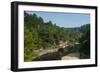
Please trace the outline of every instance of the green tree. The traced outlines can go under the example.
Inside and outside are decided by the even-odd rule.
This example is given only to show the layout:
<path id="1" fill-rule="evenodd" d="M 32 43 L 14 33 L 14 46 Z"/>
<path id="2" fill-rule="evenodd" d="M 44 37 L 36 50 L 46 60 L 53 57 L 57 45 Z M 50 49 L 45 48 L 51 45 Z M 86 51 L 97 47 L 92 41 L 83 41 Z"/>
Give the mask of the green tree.
<path id="1" fill-rule="evenodd" d="M 35 43 L 35 40 L 36 38 L 33 39 L 33 37 L 32 32 L 28 31 L 30 30 L 25 27 L 24 30 L 24 61 L 32 61 L 32 59 L 36 57 L 38 55 L 37 52 L 34 51 L 37 46 Z"/>
<path id="2" fill-rule="evenodd" d="M 85 58 L 90 58 L 90 25 L 88 24 L 85 29 L 83 34 L 80 40 L 80 44 L 81 42 L 80 47 L 80 51 L 79 49 L 80 53 L 80 57 L 84 59 Z"/>

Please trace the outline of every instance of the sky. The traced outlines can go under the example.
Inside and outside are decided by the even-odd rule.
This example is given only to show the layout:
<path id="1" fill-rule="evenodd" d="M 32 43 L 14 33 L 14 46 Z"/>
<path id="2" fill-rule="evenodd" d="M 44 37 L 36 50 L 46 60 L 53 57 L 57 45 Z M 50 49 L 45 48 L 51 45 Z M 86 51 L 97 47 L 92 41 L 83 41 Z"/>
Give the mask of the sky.
<path id="1" fill-rule="evenodd" d="M 90 22 L 90 14 L 76 13 L 68 13 L 54 12 L 44 12 L 40 11 L 42 12 L 38 11 L 37 12 L 35 11 L 25 11 L 29 14 L 34 14 L 34 13 L 38 15 L 36 16 L 39 16 L 43 18 L 44 22 L 53 21 L 51 22 L 56 23 L 57 26 L 69 28 L 75 27 L 79 27 L 85 24 L 91 23 Z"/>

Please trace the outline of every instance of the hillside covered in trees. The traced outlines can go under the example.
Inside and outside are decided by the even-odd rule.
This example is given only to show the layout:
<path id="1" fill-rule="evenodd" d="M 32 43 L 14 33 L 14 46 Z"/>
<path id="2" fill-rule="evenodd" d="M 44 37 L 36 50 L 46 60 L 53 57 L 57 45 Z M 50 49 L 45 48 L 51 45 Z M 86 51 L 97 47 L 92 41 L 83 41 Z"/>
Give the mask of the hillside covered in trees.
<path id="1" fill-rule="evenodd" d="M 83 59 L 90 58 L 90 24 L 84 24 L 83 26 L 79 27 L 72 28 L 68 28 L 57 26 L 57 24 L 53 24 L 52 20 L 47 22 L 44 22 L 43 18 L 35 14 L 29 14 L 25 12 L 24 13 L 24 61 L 28 62 L 29 61 L 33 61 L 50 60 L 58 60 L 62 58 L 64 56 L 68 54 L 73 52 L 77 52 L 79 53 L 79 57 L 81 60 L 81 58 Z M 42 54 L 42 50 L 44 53 L 46 54 Z M 53 59 L 52 57 L 53 55 Z"/>

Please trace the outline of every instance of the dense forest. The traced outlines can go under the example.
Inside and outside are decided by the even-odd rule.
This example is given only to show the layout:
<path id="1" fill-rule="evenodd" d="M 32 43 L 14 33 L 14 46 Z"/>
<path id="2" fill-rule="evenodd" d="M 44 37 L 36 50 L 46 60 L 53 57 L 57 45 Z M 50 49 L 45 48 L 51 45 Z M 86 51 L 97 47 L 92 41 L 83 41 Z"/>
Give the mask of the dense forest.
<path id="1" fill-rule="evenodd" d="M 85 24 L 80 27 L 71 28 L 67 28 L 58 26 L 55 24 L 53 24 L 52 20 L 47 22 L 44 22 L 43 18 L 35 14 L 29 14 L 25 12 L 24 13 L 24 61 L 25 61 L 29 62 L 27 61 L 43 60 L 54 60 L 61 59 L 62 56 L 67 55 L 67 54 L 72 52 L 76 52 L 80 53 L 80 57 L 78 58 L 83 59 L 91 58 L 90 57 L 90 24 Z M 53 58 L 44 59 L 44 57 L 42 58 L 39 54 L 42 50 L 46 50 L 49 49 L 50 50 L 57 49 L 56 54 L 55 52 L 53 53 L 49 53 L 51 58 L 52 54 L 53 56 L 54 57 L 55 55 L 55 58 Z M 44 56 L 44 55 L 45 54 L 41 55 Z M 46 56 L 48 55 L 47 53 Z"/>

